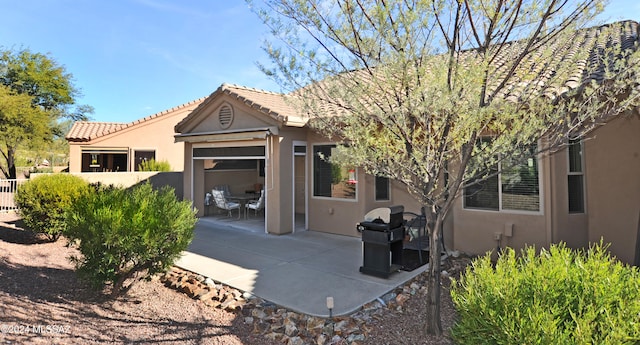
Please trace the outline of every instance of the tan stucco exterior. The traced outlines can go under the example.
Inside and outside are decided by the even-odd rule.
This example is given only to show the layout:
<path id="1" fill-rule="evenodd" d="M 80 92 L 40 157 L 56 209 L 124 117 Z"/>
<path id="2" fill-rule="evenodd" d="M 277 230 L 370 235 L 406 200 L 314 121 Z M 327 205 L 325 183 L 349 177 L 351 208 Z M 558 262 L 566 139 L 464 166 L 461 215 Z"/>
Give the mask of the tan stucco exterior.
<path id="1" fill-rule="evenodd" d="M 79 172 L 82 149 L 126 149 L 130 156 L 138 149 L 154 149 L 158 160 L 168 160 L 175 171 L 183 168 L 182 182 L 177 189 L 184 198 L 192 201 L 202 217 L 208 210 L 204 204 L 205 194 L 217 185 L 228 185 L 233 194 L 240 194 L 263 186 L 266 195 L 265 231 L 272 234 L 284 234 L 295 231 L 295 215 L 304 217 L 305 229 L 357 237 L 356 224 L 373 208 L 403 205 L 406 211 L 419 213 L 420 206 L 398 183 L 390 182 L 389 200 L 375 201 L 375 178 L 356 168 L 357 184 L 353 200 L 313 196 L 313 149 L 315 145 L 335 144 L 298 122 L 290 123 L 287 118 L 255 106 L 251 102 L 219 91 L 205 101 L 189 107 L 182 107 L 88 141 L 70 142 L 71 172 Z M 537 212 L 491 211 L 464 208 L 462 197 L 457 199 L 444 224 L 444 236 L 447 249 L 477 254 L 507 246 L 519 248 L 532 244 L 539 248 L 562 241 L 572 248 L 584 247 L 603 238 L 610 246 L 611 252 L 625 262 L 633 262 L 636 256 L 635 247 L 640 214 L 640 117 L 637 113 L 616 118 L 591 133 L 583 145 L 585 212 L 572 214 L 568 211 L 568 154 L 566 149 L 541 156 L 538 162 L 541 210 Z M 258 148 L 259 156 L 249 158 L 263 163 L 254 169 L 230 170 L 210 169 L 214 157 L 194 156 L 194 152 L 202 149 Z M 138 174 L 104 173 L 93 173 L 97 180 L 129 185 L 147 177 Z M 225 106 L 233 111 L 232 121 L 225 126 L 218 117 L 220 109 Z M 295 152 L 294 147 L 304 147 L 302 152 Z M 176 185 L 173 174 L 168 184 Z M 160 184 L 166 179 L 153 177 Z M 180 131 L 176 132 L 176 123 L 180 123 Z M 197 116 L 188 116 L 193 111 Z"/>
<path id="2" fill-rule="evenodd" d="M 156 161 L 168 161 L 172 171 L 183 171 L 184 167 L 184 147 L 183 143 L 176 143 L 173 138 L 175 125 L 190 113 L 201 101 L 195 101 L 128 124 L 123 124 L 120 129 L 104 134 L 95 135 L 88 140 L 77 140 L 69 138 L 70 155 L 69 172 L 82 172 L 82 152 L 89 150 L 101 150 L 110 151 L 119 150 L 127 153 L 127 171 L 135 171 L 135 163 L 133 158 L 136 151 L 154 151 Z M 105 169 L 97 168 L 101 172 L 105 172 Z"/>
<path id="3" fill-rule="evenodd" d="M 600 128 L 593 133 L 590 140 L 586 140 L 586 174 L 587 184 L 586 193 L 587 197 L 588 241 L 596 242 L 603 238 L 606 243 L 611 243 L 610 251 L 624 262 L 633 262 L 635 257 L 636 232 L 640 225 L 640 115 L 617 119 Z"/>
<path id="4" fill-rule="evenodd" d="M 306 214 L 305 225 L 306 229 L 350 236 L 360 236 L 355 227 L 371 209 L 403 204 L 406 211 L 419 213 L 420 205 L 397 183 L 391 183 L 389 201 L 375 201 L 374 177 L 364 174 L 361 169 L 356 169 L 357 185 L 353 199 L 345 199 L 313 196 L 313 149 L 315 145 L 335 144 L 300 124 L 288 125 L 285 117 L 266 112 L 243 99 L 221 92 L 215 93 L 182 124 L 176 140 L 184 142 L 184 185 L 185 197 L 192 200 L 203 216 L 205 193 L 218 184 L 227 184 L 234 193 L 241 193 L 258 183 L 263 185 L 266 192 L 265 231 L 273 234 L 284 234 L 294 231 L 294 214 Z M 566 149 L 542 155 L 538 161 L 540 200 L 540 210 L 536 212 L 512 211 L 493 211 L 466 209 L 463 205 L 463 198 L 458 197 L 443 226 L 446 247 L 476 255 L 505 246 L 520 248 L 532 244 L 539 248 L 562 241 L 575 248 L 583 247 L 603 236 L 606 242 L 612 242 L 611 251 L 625 262 L 634 260 L 635 241 L 640 211 L 640 118 L 636 115 L 614 120 L 595 131 L 583 146 L 583 153 L 586 208 L 584 213 L 570 214 L 568 208 L 568 155 Z M 205 172 L 205 159 L 193 156 L 193 149 L 206 148 L 240 147 L 245 146 L 264 147 L 264 176 L 260 176 L 257 171 Z M 220 125 L 219 112 L 223 106 L 232 107 L 234 116 L 231 125 L 225 129 Z M 294 154 L 294 145 L 305 146 L 306 153 Z"/>

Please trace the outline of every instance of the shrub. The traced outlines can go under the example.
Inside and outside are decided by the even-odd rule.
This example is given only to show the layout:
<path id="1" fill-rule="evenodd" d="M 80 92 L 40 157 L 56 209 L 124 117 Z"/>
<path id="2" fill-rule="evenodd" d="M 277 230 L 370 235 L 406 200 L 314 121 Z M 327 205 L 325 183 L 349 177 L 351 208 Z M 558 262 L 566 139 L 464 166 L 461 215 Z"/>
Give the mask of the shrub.
<path id="1" fill-rule="evenodd" d="M 493 266 L 489 255 L 477 259 L 452 287 L 451 295 L 459 314 L 459 319 L 452 329 L 452 337 L 460 344 L 636 344 L 640 339 L 640 276 L 637 268 L 623 265 L 607 253 L 607 247 L 600 242 L 587 250 L 572 251 L 563 244 L 555 245 L 537 255 L 534 248 L 526 248 L 518 258 L 513 249 L 507 249 Z"/>
<path id="2" fill-rule="evenodd" d="M 65 212 L 78 197 L 89 190 L 88 184 L 82 178 L 67 174 L 52 174 L 38 177 L 28 181 L 19 186 L 15 198 L 15 200 L 20 210 L 23 220 L 28 227 L 35 231 L 44 233 L 52 241 L 56 241 L 66 228 L 65 216 Z"/>
<path id="3" fill-rule="evenodd" d="M 145 160 L 141 162 L 138 166 L 138 170 L 141 171 L 153 171 L 166 172 L 171 171 L 171 167 L 169 162 L 167 161 L 156 161 L 155 159 L 151 159 L 149 160 Z"/>
<path id="4" fill-rule="evenodd" d="M 99 289 L 111 284 L 113 297 L 125 294 L 135 282 L 167 270 L 191 242 L 196 221 L 195 212 L 188 201 L 178 201 L 171 187 L 164 187 L 158 191 L 152 189 L 151 184 L 147 183 L 129 190 L 112 187 L 97 187 L 95 191 L 80 198 L 69 211 L 68 216 L 69 225 L 65 234 L 76 243 L 82 256 L 71 258 L 76 265 L 80 278 Z"/>

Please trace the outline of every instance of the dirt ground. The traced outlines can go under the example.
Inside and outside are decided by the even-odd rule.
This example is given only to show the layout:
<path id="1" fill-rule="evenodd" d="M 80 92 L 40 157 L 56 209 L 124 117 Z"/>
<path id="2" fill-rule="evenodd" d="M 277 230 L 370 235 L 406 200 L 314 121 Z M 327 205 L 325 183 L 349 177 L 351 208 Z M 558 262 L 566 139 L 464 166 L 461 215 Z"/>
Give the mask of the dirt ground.
<path id="1" fill-rule="evenodd" d="M 241 313 L 212 308 L 181 293 L 168 288 L 156 280 L 137 284 L 126 297 L 115 301 L 108 300 L 103 293 L 94 291 L 77 279 L 73 266 L 67 258 L 77 251 L 67 246 L 64 238 L 54 243 L 47 242 L 43 236 L 22 229 L 22 225 L 17 214 L 0 214 L 0 339 L 3 344 L 73 344 L 142 343 L 183 344 L 272 344 L 276 343 L 254 332 L 251 324 L 245 324 Z M 401 309 L 386 309 L 375 315 L 367 326 L 368 330 L 364 344 L 454 344 L 447 336 L 431 337 L 424 334 L 425 320 L 424 295 L 416 294 L 408 299 Z M 448 294 L 448 279 L 444 279 L 442 312 L 444 329 L 448 331 L 455 319 L 455 312 Z M 421 283 L 420 276 L 415 282 Z"/>

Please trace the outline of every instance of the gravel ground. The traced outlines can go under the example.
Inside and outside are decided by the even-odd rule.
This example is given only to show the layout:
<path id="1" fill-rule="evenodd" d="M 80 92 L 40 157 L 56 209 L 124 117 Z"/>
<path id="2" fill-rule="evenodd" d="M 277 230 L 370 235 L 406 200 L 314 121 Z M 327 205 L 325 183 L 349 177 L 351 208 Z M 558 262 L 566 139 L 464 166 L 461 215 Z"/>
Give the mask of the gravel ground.
<path id="1" fill-rule="evenodd" d="M 21 229 L 21 224 L 17 215 L 0 213 L 0 344 L 91 344 L 114 343 L 211 344 L 277 344 L 272 341 L 252 332 L 252 325 L 244 324 L 242 314 L 212 308 L 164 286 L 156 280 L 136 284 L 125 298 L 114 301 L 107 300 L 103 293 L 93 291 L 78 280 L 68 257 L 77 252 L 72 248 L 67 247 L 65 238 L 53 243 L 46 242 L 44 237 Z M 439 337 L 426 336 L 424 332 L 425 319 L 424 296 L 417 294 L 409 299 L 401 310 L 385 309 L 374 316 L 368 327 L 366 344 L 454 344 L 447 336 Z M 447 331 L 454 322 L 455 313 L 447 291 L 448 279 L 443 279 L 444 283 L 442 307 L 443 326 Z M 464 265 L 453 263 L 446 266 L 449 272 L 457 273 Z"/>

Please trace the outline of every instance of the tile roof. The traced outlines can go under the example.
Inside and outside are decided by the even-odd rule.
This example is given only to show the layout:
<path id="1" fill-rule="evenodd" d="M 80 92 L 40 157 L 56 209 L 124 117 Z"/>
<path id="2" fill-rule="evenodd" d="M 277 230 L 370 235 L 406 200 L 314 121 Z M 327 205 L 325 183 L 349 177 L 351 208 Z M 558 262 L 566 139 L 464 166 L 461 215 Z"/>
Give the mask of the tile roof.
<path id="1" fill-rule="evenodd" d="M 70 142 L 87 142 L 122 130 L 174 112 L 192 106 L 195 108 L 206 99 L 204 98 L 200 98 L 180 105 L 134 121 L 127 123 L 102 122 L 82 121 L 75 122 L 65 138 Z"/>
<path id="2" fill-rule="evenodd" d="M 224 94 L 228 95 L 234 98 L 252 108 L 288 125 L 296 126 L 300 126 L 304 125 L 304 120 L 300 118 L 296 109 L 287 99 L 289 96 L 284 94 L 232 84 L 224 83 L 200 104 L 200 106 L 179 123 L 175 126 L 178 133 L 185 124 L 198 115 L 200 109 L 204 107 L 219 95 Z"/>
<path id="3" fill-rule="evenodd" d="M 640 44 L 640 26 L 637 22 L 628 20 L 584 29 L 575 32 L 573 38 L 568 45 L 561 45 L 557 41 L 551 41 L 543 46 L 551 51 L 540 48 L 530 54 L 518 67 L 519 77 L 514 78 L 498 93 L 496 97 L 514 101 L 518 101 L 527 96 L 535 93 L 554 99 L 570 91 L 594 81 L 600 83 L 610 78 L 609 76 L 618 72 L 621 67 L 614 64 L 614 58 L 620 58 L 622 53 L 636 51 Z M 504 79 L 512 65 L 508 62 L 522 49 L 521 42 L 508 43 L 507 48 L 498 53 L 493 64 L 492 81 L 489 85 L 489 90 L 496 88 Z M 547 56 L 545 61 L 539 58 L 545 54 L 550 55 L 552 59 Z M 610 55 L 604 56 L 605 52 Z"/>
<path id="4" fill-rule="evenodd" d="M 518 65 L 513 75 L 503 87 L 495 94 L 496 99 L 504 99 L 509 101 L 518 102 L 533 96 L 543 96 L 554 99 L 564 96 L 570 91 L 594 81 L 600 83 L 608 79 L 623 67 L 612 63 L 614 57 L 620 57 L 623 52 L 633 52 L 640 48 L 640 23 L 630 20 L 577 30 L 568 44 L 561 45 L 558 39 L 552 40 L 530 53 Z M 345 114 L 350 104 L 333 95 L 332 90 L 349 88 L 349 83 L 358 82 L 364 85 L 372 85 L 372 78 L 387 78 L 388 71 L 374 68 L 368 71 L 360 70 L 348 72 L 338 76 L 328 78 L 292 92 L 290 96 L 297 96 L 303 102 L 312 102 L 316 112 L 329 117 Z M 488 83 L 488 95 L 499 88 L 513 66 L 512 61 L 523 50 L 523 42 L 513 40 L 500 47 L 496 46 L 491 48 L 500 49 L 490 67 Z M 473 64 L 479 58 L 475 49 L 460 52 L 461 63 Z M 384 91 L 373 87 L 370 96 L 360 100 L 366 106 L 378 97 L 374 93 L 379 92 L 382 99 Z M 434 65 L 442 64 L 447 55 L 438 55 L 428 62 Z M 392 88 L 393 82 L 384 85 Z M 637 61 L 633 62 L 625 61 L 625 63 L 640 63 Z M 604 57 L 603 52 L 610 54 Z"/>

